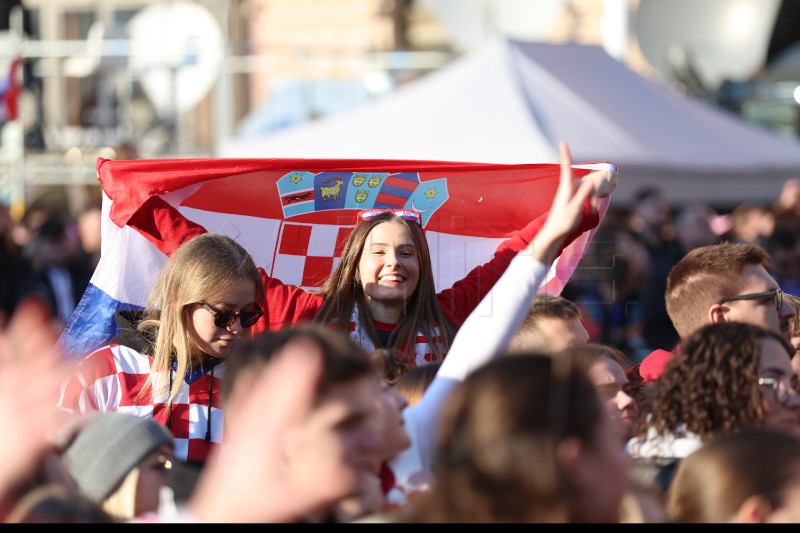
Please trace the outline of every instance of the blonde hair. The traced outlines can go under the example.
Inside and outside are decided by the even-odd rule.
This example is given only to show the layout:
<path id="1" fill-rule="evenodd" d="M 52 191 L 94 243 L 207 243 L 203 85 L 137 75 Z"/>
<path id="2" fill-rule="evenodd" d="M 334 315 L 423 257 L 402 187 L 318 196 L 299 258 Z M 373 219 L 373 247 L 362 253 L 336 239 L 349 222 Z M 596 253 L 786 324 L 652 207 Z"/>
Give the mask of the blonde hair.
<path id="1" fill-rule="evenodd" d="M 181 245 L 169 259 L 159 274 L 149 297 L 144 319 L 138 327 L 140 331 L 155 330 L 152 348 L 153 373 L 168 373 L 173 360 L 177 363 L 176 380 L 159 380 L 159 393 L 168 392 L 167 404 L 171 404 L 179 390 L 184 376 L 201 363 L 204 355 L 198 345 L 190 317 L 189 306 L 195 303 L 213 299 L 241 280 L 252 280 L 255 285 L 255 302 L 263 308 L 265 297 L 263 281 L 250 254 L 232 238 L 221 234 L 207 233 L 195 237 Z M 250 338 L 250 329 L 244 329 L 243 338 Z M 152 373 L 146 380 L 151 384 L 155 382 Z"/>
<path id="2" fill-rule="evenodd" d="M 140 475 L 140 467 L 137 466 L 130 470 L 117 489 L 108 496 L 101 504 L 103 510 L 116 520 L 129 520 L 137 515 L 136 502 L 136 496 L 138 483 Z"/>

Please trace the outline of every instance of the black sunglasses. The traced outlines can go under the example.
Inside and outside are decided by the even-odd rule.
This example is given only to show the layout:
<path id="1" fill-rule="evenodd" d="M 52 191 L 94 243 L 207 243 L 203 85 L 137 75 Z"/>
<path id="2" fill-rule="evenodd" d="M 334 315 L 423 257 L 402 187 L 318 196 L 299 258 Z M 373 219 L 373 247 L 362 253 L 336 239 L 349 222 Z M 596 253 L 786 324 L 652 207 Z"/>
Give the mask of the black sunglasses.
<path id="1" fill-rule="evenodd" d="M 242 328 L 248 328 L 255 324 L 260 317 L 265 313 L 257 306 L 237 313 L 228 312 L 224 312 L 214 308 L 206 303 L 201 302 L 202 307 L 214 316 L 214 323 L 216 327 L 221 328 L 229 327 L 239 317 Z"/>
<path id="2" fill-rule="evenodd" d="M 757 299 L 770 297 L 774 298 L 774 303 L 777 310 L 780 311 L 783 303 L 783 291 L 779 288 L 759 293 L 751 293 L 720 299 L 718 305 L 731 301 Z"/>

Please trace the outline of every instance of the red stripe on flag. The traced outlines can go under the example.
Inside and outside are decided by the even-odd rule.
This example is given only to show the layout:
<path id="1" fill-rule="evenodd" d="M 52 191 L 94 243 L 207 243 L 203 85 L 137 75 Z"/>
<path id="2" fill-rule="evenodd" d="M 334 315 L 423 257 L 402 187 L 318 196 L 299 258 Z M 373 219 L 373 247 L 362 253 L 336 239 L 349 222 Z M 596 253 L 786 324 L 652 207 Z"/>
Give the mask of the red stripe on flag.
<path id="1" fill-rule="evenodd" d="M 5 93 L 2 96 L 2 102 L 5 108 L 5 119 L 8 121 L 16 120 L 18 116 L 18 111 L 19 99 L 22 88 L 19 78 L 18 71 L 22 62 L 20 58 L 16 58 L 11 62 L 10 70 L 8 74 L 8 81 Z"/>
<path id="2" fill-rule="evenodd" d="M 392 205 L 397 207 L 401 207 L 405 205 L 407 198 L 400 197 L 395 195 L 391 195 L 386 193 L 379 193 L 376 199 L 376 204 L 387 204 Z"/>
<path id="3" fill-rule="evenodd" d="M 406 179 L 390 176 L 384 181 L 384 186 L 388 186 L 400 188 L 413 192 L 419 186 L 419 182 L 415 180 Z"/>

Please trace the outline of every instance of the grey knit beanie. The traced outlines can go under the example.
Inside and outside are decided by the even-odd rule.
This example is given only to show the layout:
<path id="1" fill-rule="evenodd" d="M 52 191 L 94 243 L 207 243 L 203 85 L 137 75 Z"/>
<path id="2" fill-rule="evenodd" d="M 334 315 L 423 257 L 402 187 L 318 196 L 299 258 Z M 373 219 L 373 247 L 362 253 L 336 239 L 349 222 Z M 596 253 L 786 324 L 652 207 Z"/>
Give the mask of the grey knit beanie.
<path id="1" fill-rule="evenodd" d="M 100 504 L 118 487 L 128 474 L 132 470 L 148 455 L 164 444 L 173 446 L 172 437 L 168 430 L 153 420 L 129 414 L 116 412 L 105 412 L 94 416 L 79 432 L 62 456 L 65 466 L 81 490 L 91 499 Z"/>

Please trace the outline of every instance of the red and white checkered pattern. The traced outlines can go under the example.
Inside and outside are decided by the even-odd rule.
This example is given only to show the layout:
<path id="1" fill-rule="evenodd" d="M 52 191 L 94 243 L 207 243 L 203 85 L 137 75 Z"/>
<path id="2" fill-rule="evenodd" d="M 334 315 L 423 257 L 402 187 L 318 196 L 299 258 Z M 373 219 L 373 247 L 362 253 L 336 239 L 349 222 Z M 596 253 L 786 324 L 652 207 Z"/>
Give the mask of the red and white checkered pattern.
<path id="1" fill-rule="evenodd" d="M 287 284 L 294 285 L 309 289 L 318 287 L 330 274 L 338 263 L 346 240 L 353 226 L 317 225 L 292 223 L 288 222 L 283 225 L 276 253 L 272 275 Z"/>
<path id="2" fill-rule="evenodd" d="M 152 384 L 145 385 L 154 358 L 142 354 L 129 347 L 117 344 L 111 344 L 88 355 L 78 366 L 76 374 L 66 383 L 59 403 L 60 407 L 70 412 L 83 413 L 94 411 L 117 411 L 153 419 L 168 428 L 174 436 L 175 455 L 180 461 L 205 462 L 213 443 L 221 443 L 223 430 L 223 413 L 221 407 L 224 362 L 214 366 L 213 379 L 210 371 L 190 384 L 182 380 L 179 392 L 173 403 L 171 423 L 166 403 L 166 394 L 154 401 Z M 212 378 L 211 437 L 210 443 L 204 440 L 208 426 L 209 382 Z M 169 378 L 161 374 L 156 374 L 153 381 L 158 386 L 160 380 Z"/>

